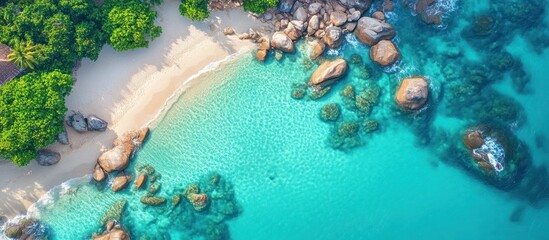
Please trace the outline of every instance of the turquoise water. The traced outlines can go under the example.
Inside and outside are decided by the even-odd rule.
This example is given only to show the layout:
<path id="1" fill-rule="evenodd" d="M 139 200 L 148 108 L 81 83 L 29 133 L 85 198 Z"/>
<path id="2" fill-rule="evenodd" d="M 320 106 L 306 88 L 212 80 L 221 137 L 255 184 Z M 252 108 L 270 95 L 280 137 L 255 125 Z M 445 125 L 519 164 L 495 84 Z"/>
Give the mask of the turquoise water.
<path id="1" fill-rule="evenodd" d="M 267 63 L 258 63 L 251 54 L 240 57 L 197 79 L 153 129 L 149 139 L 133 161 L 131 169 L 150 164 L 160 175 L 161 188 L 157 195 L 170 199 L 191 183 L 200 181 L 201 187 L 206 185 L 212 172 L 218 172 L 228 185 L 213 192 L 226 194 L 212 203 L 208 211 L 196 214 L 184 200 L 177 206 L 144 207 L 138 200 L 146 191 L 129 189 L 115 194 L 108 190 L 100 191 L 85 178 L 60 186 L 50 198 L 41 201 L 31 212 L 48 226 L 51 239 L 86 239 L 100 229 L 99 219 L 112 204 L 121 199 L 129 201 L 121 221 L 135 239 L 146 236 L 155 239 L 179 239 L 227 237 L 234 239 L 547 239 L 549 226 L 549 179 L 546 168 L 549 158 L 548 88 L 549 62 L 547 17 L 522 28 L 516 28 L 509 15 L 502 16 L 504 4 L 488 4 L 484 1 L 461 2 L 445 19 L 445 27 L 425 26 L 407 10 L 399 9 L 389 15 L 398 32 L 396 41 L 404 56 L 399 63 L 383 72 L 368 60 L 368 48 L 360 44 L 349 34 L 342 49 L 327 52 L 328 58 L 343 57 L 350 60 L 353 54 L 361 55 L 363 64 L 350 64 L 350 71 L 327 95 L 318 100 L 295 100 L 290 95 L 296 84 L 305 83 L 312 72 L 302 44 L 298 53 L 276 62 L 271 55 Z M 514 133 L 528 148 L 532 162 L 521 185 L 508 192 L 486 182 L 461 164 L 459 153 L 454 151 L 460 143 L 463 130 L 472 124 L 496 123 Z M 393 96 L 400 79 L 412 75 L 424 75 L 429 79 L 431 93 L 428 107 L 417 114 L 404 113 L 395 106 Z M 380 124 L 379 132 L 358 134 L 358 146 L 335 149 L 331 140 L 334 126 L 346 121 L 359 121 L 374 119 Z M 346 106 L 339 93 L 349 83 L 358 91 L 378 86 L 381 90 L 379 100 L 368 117 Z M 497 31 L 481 37 L 467 36 L 472 19 L 487 13 L 495 18 Z M 339 103 L 342 107 L 342 116 L 335 125 L 321 121 L 319 115 L 321 107 L 329 103 Z M 530 80 L 526 85 L 518 83 L 515 73 L 520 72 L 519 61 Z M 495 61 L 506 50 L 514 61 L 513 66 Z M 508 111 L 499 111 L 501 101 Z M 535 14 L 530 11 L 529 20 L 535 19 Z M 510 100 L 500 100 L 506 95 Z"/>

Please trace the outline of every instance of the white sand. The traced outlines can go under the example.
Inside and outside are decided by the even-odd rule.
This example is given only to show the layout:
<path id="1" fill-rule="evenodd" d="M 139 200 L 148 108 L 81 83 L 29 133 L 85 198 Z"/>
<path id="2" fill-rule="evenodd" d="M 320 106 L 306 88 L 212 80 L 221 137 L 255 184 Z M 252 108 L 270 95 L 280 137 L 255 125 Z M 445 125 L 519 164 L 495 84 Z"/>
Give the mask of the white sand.
<path id="1" fill-rule="evenodd" d="M 0 215 L 12 216 L 25 213 L 27 208 L 51 188 L 69 179 L 82 176 L 90 173 L 101 151 L 108 149 L 117 135 L 148 125 L 159 116 L 169 107 L 170 102 L 190 77 L 200 72 L 211 63 L 223 60 L 232 54 L 246 52 L 253 48 L 253 44 L 248 41 L 241 41 L 235 36 L 225 37 L 222 32 L 224 27 L 230 25 L 239 33 L 245 32 L 250 28 L 261 29 L 261 23 L 248 17 L 248 14 L 239 9 L 212 13 L 212 17 L 204 22 L 192 22 L 179 15 L 178 8 L 179 0 L 167 0 L 158 10 L 159 16 L 157 22 L 163 29 L 162 35 L 151 43 L 149 48 L 121 53 L 115 52 L 111 47 L 104 47 L 97 61 L 84 60 L 77 74 L 77 80 L 71 93 L 66 100 L 68 110 L 80 110 L 84 115 L 93 114 L 109 122 L 109 129 L 104 132 L 92 132 L 80 134 L 68 128 L 71 145 L 67 146 L 56 144 L 49 148 L 60 152 L 62 156 L 61 161 L 56 165 L 48 167 L 40 166 L 33 161 L 26 167 L 18 168 L 5 161 L 0 161 Z"/>

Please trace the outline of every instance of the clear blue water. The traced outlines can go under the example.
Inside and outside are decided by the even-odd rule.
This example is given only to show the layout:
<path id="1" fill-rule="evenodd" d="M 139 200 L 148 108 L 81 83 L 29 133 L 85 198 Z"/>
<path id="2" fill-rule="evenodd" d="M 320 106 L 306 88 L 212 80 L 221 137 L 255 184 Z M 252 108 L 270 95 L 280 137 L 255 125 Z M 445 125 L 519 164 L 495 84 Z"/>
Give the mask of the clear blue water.
<path id="1" fill-rule="evenodd" d="M 368 48 L 360 44 L 350 35 L 341 49 L 328 52 L 328 59 L 340 56 L 350 60 L 352 54 L 359 54 L 365 63 L 351 66 L 350 73 L 320 100 L 294 100 L 290 94 L 295 83 L 305 83 L 314 69 L 306 69 L 307 56 L 301 51 L 278 62 L 271 56 L 267 63 L 258 63 L 251 54 L 230 61 L 217 70 L 204 74 L 181 97 L 152 131 L 150 138 L 133 161 L 131 169 L 147 164 L 152 166 L 162 175 L 159 196 L 169 198 L 213 171 L 217 172 L 234 187 L 234 196 L 242 211 L 234 218 L 220 219 L 211 227 L 212 214 L 207 211 L 196 215 L 185 202 L 174 208 L 169 204 L 159 207 L 146 207 L 138 201 L 146 190 L 137 191 L 130 189 L 117 193 L 106 190 L 100 191 L 84 179 L 82 184 L 71 183 L 60 186 L 50 199 L 44 199 L 32 213 L 49 226 L 50 239 L 86 239 L 101 228 L 99 220 L 110 205 L 123 198 L 128 201 L 122 222 L 136 240 L 147 235 L 152 239 L 199 239 L 211 237 L 226 223 L 231 239 L 549 239 L 548 176 L 545 170 L 549 160 L 549 124 L 546 120 L 549 115 L 549 80 L 547 40 L 549 17 L 520 30 L 499 32 L 493 40 L 487 41 L 484 37 L 472 38 L 462 34 L 470 25 L 473 18 L 493 9 L 492 15 L 501 21 L 502 4 L 488 4 L 484 1 L 459 1 L 456 9 L 447 16 L 444 29 L 426 26 L 406 10 L 399 9 L 389 18 L 399 32 L 396 40 L 404 58 L 395 66 L 382 72 L 368 60 Z M 525 192 L 526 187 L 520 186 L 511 191 L 504 191 L 477 178 L 474 173 L 462 167 L 451 147 L 460 143 L 463 130 L 469 125 L 497 121 L 528 145 L 532 161 L 524 181 L 539 187 L 537 192 Z M 348 84 L 354 85 L 358 92 L 367 87 L 377 86 L 381 88 L 380 100 L 367 118 L 377 120 L 381 129 L 373 134 L 359 133 L 362 145 L 348 150 L 335 150 L 329 141 L 334 125 L 320 121 L 319 109 L 327 103 L 344 103 L 339 93 Z M 404 114 L 395 106 L 393 98 L 396 86 L 401 79 L 413 75 L 425 75 L 430 81 L 431 99 L 427 108 L 417 115 Z M 524 70 L 531 78 L 525 89 L 514 83 L 509 69 L 496 71 L 490 60 L 496 58 L 491 54 L 505 51 L 523 64 Z M 453 86 L 470 86 L 468 80 L 473 71 L 467 66 L 486 67 L 488 83 L 460 100 L 452 95 Z M 518 115 L 504 115 L 482 107 L 500 96 L 492 91 L 508 96 L 520 106 Z M 341 121 L 356 121 L 363 118 L 343 106 Z M 462 50 L 458 57 L 445 57 L 456 47 Z M 364 79 L 361 70 L 365 64 L 372 78 Z M 211 208 L 216 211 L 229 206 L 224 203 Z M 500 26 L 504 30 L 514 27 Z"/>

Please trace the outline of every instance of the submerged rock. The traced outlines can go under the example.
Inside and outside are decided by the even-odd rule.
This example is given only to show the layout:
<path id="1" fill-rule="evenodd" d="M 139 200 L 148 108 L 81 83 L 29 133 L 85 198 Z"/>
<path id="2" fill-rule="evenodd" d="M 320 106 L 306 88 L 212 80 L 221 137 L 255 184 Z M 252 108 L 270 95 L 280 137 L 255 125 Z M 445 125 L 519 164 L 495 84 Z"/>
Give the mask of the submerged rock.
<path id="1" fill-rule="evenodd" d="M 179 194 L 177 194 L 173 196 L 172 199 L 172 207 L 175 207 L 179 204 L 181 197 Z"/>
<path id="2" fill-rule="evenodd" d="M 310 93 L 310 97 L 312 100 L 316 100 L 321 98 L 327 94 L 331 89 L 331 87 L 329 86 L 319 90 L 315 90 Z"/>
<path id="3" fill-rule="evenodd" d="M 142 197 L 141 196 L 140 201 L 141 203 L 152 206 L 157 206 L 165 203 L 166 201 L 166 199 L 162 197 L 155 197 L 146 195 Z"/>
<path id="4" fill-rule="evenodd" d="M 310 58 L 314 60 L 315 59 L 322 55 L 326 47 L 326 44 L 321 41 L 317 40 L 314 40 L 312 43 Z"/>
<path id="5" fill-rule="evenodd" d="M 87 127 L 89 131 L 104 131 L 107 129 L 108 123 L 102 119 L 96 116 L 92 115 L 89 115 L 87 119 Z"/>
<path id="6" fill-rule="evenodd" d="M 330 103 L 332 104 L 328 104 L 322 107 L 320 113 L 321 120 L 325 121 L 326 122 L 331 121 L 335 121 L 339 118 L 340 112 L 341 111 L 339 105 L 335 103 Z"/>
<path id="7" fill-rule="evenodd" d="M 205 209 L 208 205 L 209 201 L 209 199 L 208 195 L 203 193 L 199 194 L 195 193 L 190 193 L 187 197 L 187 198 L 192 205 L 195 210 L 197 211 L 201 211 Z"/>
<path id="8" fill-rule="evenodd" d="M 128 174 L 122 173 L 123 174 L 119 174 L 113 179 L 112 184 L 112 191 L 115 192 L 119 191 L 123 189 L 128 185 L 132 178 L 132 176 Z"/>
<path id="9" fill-rule="evenodd" d="M 336 81 L 343 76 L 346 72 L 348 67 L 346 62 L 343 58 L 339 58 L 333 61 L 329 61 L 325 62 L 318 67 L 312 75 L 309 80 L 309 85 L 314 87 L 316 90 L 321 89 L 331 84 Z"/>
<path id="10" fill-rule="evenodd" d="M 40 166 L 50 166 L 56 164 L 60 161 L 61 157 L 61 155 L 57 152 L 52 151 L 43 149 L 45 150 L 40 150 L 39 153 L 38 157 L 36 160 Z"/>
<path id="11" fill-rule="evenodd" d="M 100 155 L 98 159 L 98 163 L 104 171 L 109 173 L 115 171 L 120 171 L 125 169 L 129 164 L 129 160 L 134 150 L 134 146 L 133 142 L 123 143 L 125 144 L 115 146 L 114 148 L 105 152 Z"/>
<path id="12" fill-rule="evenodd" d="M 87 124 L 86 120 L 82 114 L 83 113 L 77 112 L 72 112 L 72 113 L 68 118 L 66 121 L 67 125 L 71 127 L 76 131 L 80 133 L 82 133 L 88 131 Z"/>
<path id="13" fill-rule="evenodd" d="M 122 216 L 127 204 L 126 200 L 122 199 L 117 201 L 112 205 L 109 208 L 103 215 L 99 221 L 99 224 L 102 226 L 113 220 L 119 222 L 122 220 Z"/>
<path id="14" fill-rule="evenodd" d="M 422 21 L 423 21 L 428 24 L 433 24 L 437 25 L 441 24 L 442 20 L 441 11 L 429 10 L 429 8 L 438 0 L 417 0 L 416 2 L 415 9 L 417 13 L 421 16 Z"/>
<path id="15" fill-rule="evenodd" d="M 388 40 L 382 40 L 370 48 L 370 58 L 376 63 L 382 66 L 387 66 L 392 64 L 397 61 L 400 57 L 400 53 L 395 44 Z"/>
<path id="16" fill-rule="evenodd" d="M 147 173 L 143 172 L 145 173 L 141 173 L 137 178 L 135 182 L 135 188 L 136 190 L 141 188 L 141 187 L 145 182 L 147 178 Z"/>
<path id="17" fill-rule="evenodd" d="M 383 22 L 377 19 L 368 17 L 363 17 L 359 19 L 356 29 L 355 29 L 354 33 L 360 41 L 367 45 L 371 46 L 382 40 L 386 39 L 386 40 L 390 39 L 394 37 L 396 33 L 392 25 L 388 23 Z"/>
<path id="18" fill-rule="evenodd" d="M 427 101 L 429 93 L 427 81 L 422 77 L 414 77 L 412 78 L 406 78 L 402 81 L 398 90 L 396 94 L 396 100 L 399 105 L 405 109 L 410 110 L 417 110 L 423 107 Z"/>

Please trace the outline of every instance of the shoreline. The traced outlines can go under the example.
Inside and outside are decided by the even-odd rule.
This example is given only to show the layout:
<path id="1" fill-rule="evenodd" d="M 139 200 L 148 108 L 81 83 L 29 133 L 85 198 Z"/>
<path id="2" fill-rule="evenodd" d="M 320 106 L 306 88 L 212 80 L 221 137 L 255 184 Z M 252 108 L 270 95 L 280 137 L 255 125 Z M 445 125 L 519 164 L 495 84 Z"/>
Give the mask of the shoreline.
<path id="1" fill-rule="evenodd" d="M 88 59 L 82 60 L 82 66 L 78 69 L 73 88 L 70 95 L 66 99 L 66 105 L 69 111 L 81 111 L 85 116 L 93 114 L 107 121 L 110 127 L 104 132 L 89 132 L 80 134 L 67 127 L 71 145 L 54 144 L 47 148 L 57 151 L 61 154 L 61 161 L 56 165 L 47 167 L 39 166 L 34 160 L 27 167 L 17 168 L 7 161 L 0 162 L 0 171 L 4 172 L 0 177 L 0 214 L 11 218 L 26 213 L 28 208 L 53 188 L 73 179 L 83 177 L 91 172 L 100 153 L 110 148 L 114 139 L 125 132 L 157 124 L 185 90 L 192 86 L 193 82 L 203 74 L 216 69 L 225 62 L 252 50 L 255 45 L 248 41 L 239 40 L 236 35 L 225 36 L 222 29 L 226 26 L 232 26 L 237 32 L 247 32 L 249 28 L 259 29 L 263 23 L 248 17 L 248 13 L 240 9 L 235 9 L 212 12 L 210 18 L 202 22 L 192 22 L 180 15 L 177 9 L 178 1 L 167 1 L 156 9 L 159 15 L 156 23 L 164 28 L 162 35 L 150 43 L 149 48 L 120 53 L 116 52 L 109 46 L 104 46 L 97 61 L 93 62 Z"/>

